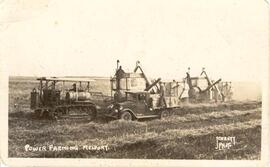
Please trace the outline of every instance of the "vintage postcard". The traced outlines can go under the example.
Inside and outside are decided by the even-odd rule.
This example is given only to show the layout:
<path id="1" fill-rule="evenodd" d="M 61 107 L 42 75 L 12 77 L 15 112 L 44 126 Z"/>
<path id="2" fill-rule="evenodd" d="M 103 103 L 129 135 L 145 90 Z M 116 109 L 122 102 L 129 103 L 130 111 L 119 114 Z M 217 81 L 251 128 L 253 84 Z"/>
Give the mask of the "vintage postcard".
<path id="1" fill-rule="evenodd" d="M 159 166 L 269 166 L 269 93 L 269 10 L 267 1 L 259 1 L 229 0 L 225 1 L 205 0 L 145 0 L 72 0 L 68 1 L 58 0 L 0 0 L 0 99 L 1 149 L 0 164 L 6 166 Z"/>

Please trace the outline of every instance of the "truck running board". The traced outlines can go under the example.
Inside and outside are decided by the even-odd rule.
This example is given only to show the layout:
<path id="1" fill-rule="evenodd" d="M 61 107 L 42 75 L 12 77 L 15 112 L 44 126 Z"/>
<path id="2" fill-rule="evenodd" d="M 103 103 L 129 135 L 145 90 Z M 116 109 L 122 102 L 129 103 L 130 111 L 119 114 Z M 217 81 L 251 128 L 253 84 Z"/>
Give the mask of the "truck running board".
<path id="1" fill-rule="evenodd" d="M 147 118 L 159 118 L 161 116 L 157 115 L 146 115 L 144 116 L 137 116 L 138 119 Z"/>

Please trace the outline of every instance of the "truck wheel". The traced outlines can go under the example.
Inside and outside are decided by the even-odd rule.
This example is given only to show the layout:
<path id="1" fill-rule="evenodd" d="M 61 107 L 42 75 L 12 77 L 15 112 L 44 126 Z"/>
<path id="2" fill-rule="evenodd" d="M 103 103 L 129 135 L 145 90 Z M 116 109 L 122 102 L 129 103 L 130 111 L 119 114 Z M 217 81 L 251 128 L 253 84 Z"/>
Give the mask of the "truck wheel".
<path id="1" fill-rule="evenodd" d="M 161 111 L 160 115 L 160 119 L 163 119 L 169 116 L 169 112 L 170 111 L 165 110 Z"/>
<path id="2" fill-rule="evenodd" d="M 121 119 L 128 121 L 131 121 L 132 119 L 132 115 L 128 112 L 126 111 L 121 114 Z"/>

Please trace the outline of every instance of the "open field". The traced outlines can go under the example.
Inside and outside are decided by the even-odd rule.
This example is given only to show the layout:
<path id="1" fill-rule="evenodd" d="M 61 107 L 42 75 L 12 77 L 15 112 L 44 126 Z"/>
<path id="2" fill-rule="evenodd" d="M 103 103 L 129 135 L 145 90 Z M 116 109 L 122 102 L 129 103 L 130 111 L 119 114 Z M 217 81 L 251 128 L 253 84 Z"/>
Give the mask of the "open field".
<path id="1" fill-rule="evenodd" d="M 100 118 L 92 122 L 80 120 L 58 120 L 58 121 L 35 119 L 29 108 L 29 104 L 30 92 L 37 83 L 31 79 L 11 79 L 9 84 L 9 157 L 55 157 L 78 158 L 138 158 L 161 159 L 260 159 L 261 137 L 261 103 L 256 101 L 246 101 L 242 102 L 236 101 L 223 104 L 187 104 L 178 110 L 175 110 L 174 115 L 162 120 L 156 119 L 130 122 L 119 120 L 105 121 Z M 230 149 L 220 150 L 215 149 L 217 136 L 234 136 L 236 140 L 236 144 Z M 109 93 L 109 83 L 102 79 L 97 81 L 94 88 L 107 94 Z M 83 146 L 108 146 L 104 149 L 97 150 L 89 149 Z M 33 151 L 25 150 L 26 145 L 32 146 L 39 150 Z M 78 146 L 79 150 L 69 150 L 64 146 Z M 58 149 L 50 150 L 51 145 L 63 147 Z"/>

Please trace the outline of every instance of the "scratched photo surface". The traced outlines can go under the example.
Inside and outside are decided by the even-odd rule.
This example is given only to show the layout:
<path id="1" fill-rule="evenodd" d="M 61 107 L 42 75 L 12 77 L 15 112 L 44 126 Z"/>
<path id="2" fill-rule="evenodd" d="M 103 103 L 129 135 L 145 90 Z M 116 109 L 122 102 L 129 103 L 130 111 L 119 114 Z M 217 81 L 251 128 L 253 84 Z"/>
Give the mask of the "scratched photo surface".
<path id="1" fill-rule="evenodd" d="M 262 83 L 263 79 L 262 68 L 264 58 L 267 54 L 267 7 L 264 2 L 231 0 L 225 1 L 179 1 L 151 0 L 147 1 L 123 0 L 110 1 L 100 0 L 83 1 L 27 0 L 13 0 L 9 1 L 1 1 L 0 46 L 0 54 L 6 56 L 8 76 L 8 158 L 97 158 L 132 159 L 223 160 L 261 160 L 262 116 Z"/>

